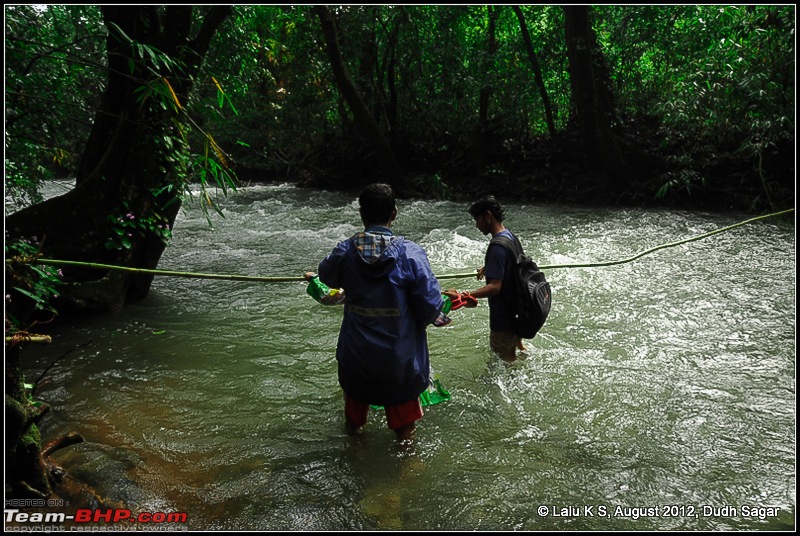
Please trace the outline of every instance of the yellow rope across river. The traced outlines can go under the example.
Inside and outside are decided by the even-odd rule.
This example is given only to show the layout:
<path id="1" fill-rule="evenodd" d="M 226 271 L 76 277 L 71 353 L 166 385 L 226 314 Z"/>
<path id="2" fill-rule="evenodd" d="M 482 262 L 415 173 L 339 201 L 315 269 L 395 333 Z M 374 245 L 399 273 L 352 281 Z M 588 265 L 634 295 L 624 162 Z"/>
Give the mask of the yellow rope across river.
<path id="1" fill-rule="evenodd" d="M 96 263 L 42 258 L 32 261 L 38 264 L 58 266 L 67 266 L 110 271 L 118 271 L 149 275 L 205 279 L 273 283 L 306 281 L 303 276 L 254 276 L 202 273 L 128 267 Z M 709 232 L 674 242 L 659 245 L 623 259 L 608 261 L 573 264 L 549 265 L 539 265 L 539 270 L 545 270 L 577 268 L 603 267 L 628 263 L 659 250 L 664 249 L 699 240 L 757 221 L 792 212 L 796 209 L 792 208 L 785 210 L 756 217 Z M 436 275 L 438 280 L 472 278 L 476 276 L 475 272 L 463 273 Z"/>

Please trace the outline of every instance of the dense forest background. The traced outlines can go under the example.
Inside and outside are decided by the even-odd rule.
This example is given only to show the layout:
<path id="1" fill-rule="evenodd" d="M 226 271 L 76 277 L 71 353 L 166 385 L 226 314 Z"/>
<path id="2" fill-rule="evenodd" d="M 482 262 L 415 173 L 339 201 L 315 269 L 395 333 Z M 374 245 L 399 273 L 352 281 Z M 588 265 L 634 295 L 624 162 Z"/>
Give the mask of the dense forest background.
<path id="1" fill-rule="evenodd" d="M 213 218 L 217 197 L 252 181 L 294 182 L 303 187 L 352 190 L 377 180 L 389 182 L 404 196 L 467 198 L 490 192 L 503 199 L 564 203 L 657 205 L 694 209 L 763 212 L 795 205 L 795 5 L 653 5 L 649 6 L 523 5 L 297 6 L 241 5 L 5 5 L 5 191 L 6 497 L 47 497 L 64 478 L 48 454 L 81 439 L 67 436 L 43 448 L 36 424 L 49 408 L 34 403 L 20 370 L 20 346 L 35 339 L 34 325 L 70 311 L 112 312 L 147 295 L 153 275 L 70 266 L 59 269 L 36 261 L 43 257 L 134 268 L 156 268 L 181 207 L 191 205 Z M 41 186 L 52 178 L 73 178 L 74 188 L 44 201 Z"/>
<path id="2" fill-rule="evenodd" d="M 469 195 L 486 189 L 540 201 L 655 204 L 716 209 L 764 210 L 794 200 L 795 9 L 793 5 L 725 6 L 598 6 L 575 13 L 562 6 L 344 6 L 328 12 L 335 30 L 344 83 L 332 66 L 323 20 L 312 6 L 259 6 L 237 5 L 218 30 L 182 106 L 190 161 L 185 181 L 211 181 L 228 168 L 240 181 L 284 180 L 328 188 L 354 188 L 379 178 L 402 184 L 409 195 Z M 75 176 L 107 83 L 106 39 L 109 31 L 99 6 L 6 6 L 6 193 L 21 203 L 37 200 L 36 186 L 49 177 Z M 172 81 L 185 75 L 176 58 L 165 57 L 159 44 L 133 40 L 129 61 L 151 60 L 150 77 L 142 78 L 139 98 L 160 96 L 167 107 L 169 86 L 153 84 L 163 76 Z M 219 169 L 204 170 L 206 151 L 219 153 Z M 191 16 L 201 18 L 205 8 L 198 7 Z M 580 52 L 591 52 L 588 65 Z"/>

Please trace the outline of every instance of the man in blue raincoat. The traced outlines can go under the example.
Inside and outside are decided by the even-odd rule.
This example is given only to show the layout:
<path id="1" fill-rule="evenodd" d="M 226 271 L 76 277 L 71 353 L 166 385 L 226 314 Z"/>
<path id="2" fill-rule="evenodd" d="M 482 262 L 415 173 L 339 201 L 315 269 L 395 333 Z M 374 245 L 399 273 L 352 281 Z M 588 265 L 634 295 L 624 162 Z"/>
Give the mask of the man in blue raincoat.
<path id="1" fill-rule="evenodd" d="M 394 234 L 390 227 L 397 215 L 395 195 L 391 187 L 385 184 L 370 184 L 359 195 L 360 215 L 365 229 L 338 244 L 328 256 L 320 262 L 318 269 L 319 280 L 331 288 L 344 289 L 344 312 L 336 352 L 339 382 L 344 392 L 346 431 L 353 435 L 365 424 L 370 405 L 384 406 L 389 428 L 395 431 L 399 439 L 410 439 L 414 435 L 415 424 L 423 415 L 419 395 L 428 387 L 430 380 L 430 363 L 426 329 L 438 316 L 444 304 L 440 286 L 432 271 L 425 251 L 416 243 Z"/>

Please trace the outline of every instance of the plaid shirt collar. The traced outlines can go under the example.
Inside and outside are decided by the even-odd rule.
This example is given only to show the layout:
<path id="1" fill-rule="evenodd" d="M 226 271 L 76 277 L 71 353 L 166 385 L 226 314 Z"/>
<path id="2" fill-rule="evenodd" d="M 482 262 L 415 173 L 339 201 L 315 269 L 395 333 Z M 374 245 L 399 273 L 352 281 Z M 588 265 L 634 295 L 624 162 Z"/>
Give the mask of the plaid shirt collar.
<path id="1" fill-rule="evenodd" d="M 362 257 L 366 261 L 370 264 L 376 262 L 391 242 L 394 236 L 392 232 L 388 227 L 382 226 L 370 226 L 363 232 L 357 233 L 353 238 L 355 246 L 359 251 Z"/>

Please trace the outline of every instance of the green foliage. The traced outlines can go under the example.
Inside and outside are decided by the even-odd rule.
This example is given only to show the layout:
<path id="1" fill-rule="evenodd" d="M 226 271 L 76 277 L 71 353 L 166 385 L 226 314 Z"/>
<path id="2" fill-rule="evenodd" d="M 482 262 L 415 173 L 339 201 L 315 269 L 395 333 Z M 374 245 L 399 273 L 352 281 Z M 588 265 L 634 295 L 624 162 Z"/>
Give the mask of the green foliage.
<path id="1" fill-rule="evenodd" d="M 305 159 L 323 142 L 326 132 L 337 128 L 338 114 L 328 115 L 329 106 L 336 110 L 336 98 L 334 89 L 323 81 L 330 67 L 315 37 L 319 30 L 308 6 L 237 5 L 230 23 L 221 28 L 220 38 L 214 42 L 204 67 L 207 74 L 197 86 L 197 113 L 203 118 L 205 130 L 213 132 L 220 145 L 231 148 L 231 155 L 239 165 L 262 167 L 279 166 Z M 247 103 L 247 112 L 233 107 L 232 102 Z"/>
<path id="2" fill-rule="evenodd" d="M 432 190 L 435 197 L 439 199 L 448 199 L 450 195 L 450 189 L 448 185 L 444 182 L 440 174 L 437 173 L 432 180 Z"/>
<path id="3" fill-rule="evenodd" d="M 71 174 L 76 166 L 91 124 L 103 80 L 103 23 L 97 6 L 51 5 L 6 5 L 5 75 L 6 135 L 5 139 L 6 195 L 12 198 L 17 208 L 40 201 L 39 190 L 44 180 Z"/>
<path id="4" fill-rule="evenodd" d="M 149 103 L 153 103 L 162 110 L 170 110 L 177 114 L 181 109 L 181 105 L 174 91 L 166 78 L 156 78 L 135 89 L 136 101 L 142 108 Z"/>
<path id="5" fill-rule="evenodd" d="M 673 194 L 684 192 L 688 195 L 692 195 L 692 188 L 705 185 L 705 179 L 696 172 L 690 169 L 682 169 L 676 173 L 671 173 L 667 174 L 667 181 L 655 192 L 655 199 L 663 199 Z"/>
<path id="6" fill-rule="evenodd" d="M 23 383 L 23 395 L 28 403 L 32 406 L 38 408 L 44 406 L 44 402 L 37 400 L 33 399 L 33 393 L 35 389 L 35 384 L 29 383 Z"/>
<path id="7" fill-rule="evenodd" d="M 155 236 L 166 244 L 173 235 L 167 220 L 164 216 L 155 213 L 137 216 L 128 206 L 127 202 L 123 202 L 121 210 L 114 214 L 108 216 L 111 231 L 110 236 L 105 245 L 107 249 L 116 250 L 130 249 L 137 237 Z"/>
<path id="8" fill-rule="evenodd" d="M 19 329 L 16 319 L 7 311 L 14 310 L 12 301 L 21 297 L 13 296 L 15 292 L 31 300 L 37 310 L 48 311 L 57 314 L 51 303 L 53 299 L 58 297 L 58 287 L 61 282 L 61 270 L 54 267 L 35 263 L 41 247 L 34 239 L 28 240 L 21 240 L 9 241 L 7 238 L 4 244 L 7 282 L 11 282 L 5 297 L 7 318 L 11 323 L 11 332 Z"/>
<path id="9" fill-rule="evenodd" d="M 211 226 L 208 209 L 213 208 L 219 215 L 223 215 L 209 192 L 213 184 L 225 195 L 236 188 L 237 177 L 231 166 L 230 157 L 207 131 L 200 127 L 180 100 L 169 78 L 184 76 L 184 70 L 181 62 L 173 59 L 152 45 L 141 43 L 131 38 L 117 25 L 111 25 L 117 35 L 131 47 L 131 59 L 128 66 L 132 74 L 142 67 L 151 77 L 135 90 L 136 101 L 141 107 L 150 106 L 160 110 L 172 112 L 176 116 L 163 136 L 158 136 L 153 140 L 162 154 L 161 158 L 174 166 L 176 181 L 161 189 L 159 194 L 168 193 L 173 197 L 164 207 L 193 197 L 192 184 L 200 183 L 202 192 L 200 205 Z M 123 218 L 117 215 L 110 216 L 113 233 L 106 246 L 113 249 L 131 248 L 132 229 L 142 233 L 154 233 L 166 242 L 170 236 L 166 220 L 159 214 L 136 217 L 125 206 Z M 210 80 L 216 90 L 216 100 L 220 113 L 228 107 L 234 114 L 238 114 L 229 95 L 214 76 L 203 73 L 204 77 Z M 205 103 L 212 102 L 212 98 L 203 92 L 202 99 Z M 202 153 L 191 150 L 199 144 L 205 149 Z M 163 167 L 159 170 L 167 174 L 167 169 Z"/>
<path id="10" fill-rule="evenodd" d="M 660 116 L 666 125 L 693 132 L 702 137 L 701 143 L 712 141 L 737 145 L 771 127 L 786 132 L 792 129 L 790 103 L 794 102 L 794 51 L 787 40 L 794 30 L 794 9 L 790 6 L 736 6 L 697 5 L 693 6 L 634 6 L 597 8 L 598 27 L 604 40 L 604 50 L 616 76 L 616 90 L 621 108 L 630 116 L 651 112 Z"/>
<path id="11" fill-rule="evenodd" d="M 15 209 L 43 201 L 40 192 L 43 178 L 50 175 L 50 171 L 40 165 L 36 171 L 31 170 L 26 167 L 32 163 L 24 160 L 17 161 L 5 159 L 5 182 L 7 197 L 7 201 Z M 31 154 L 35 151 L 31 150 Z"/>
<path id="12" fill-rule="evenodd" d="M 106 27 L 96 6 L 6 6 L 7 28 L 6 52 L 7 66 L 7 108 L 6 199 L 16 209 L 41 201 L 40 189 L 46 179 L 74 174 L 82 148 L 80 144 L 85 142 L 107 76 L 104 71 Z M 170 82 L 184 76 L 183 65 L 152 45 L 136 41 L 113 23 L 110 28 L 115 36 L 130 47 L 129 75 L 141 78 L 142 84 L 135 93 L 140 108 L 147 107 L 181 116 L 157 142 L 161 156 L 168 165 L 160 170 L 166 174 L 169 168 L 177 178 L 172 192 L 175 202 L 190 197 L 192 183 L 196 180 L 202 184 L 205 203 L 201 205 L 205 212 L 210 200 L 209 180 L 216 183 L 224 194 L 235 185 L 236 177 L 225 154 L 210 134 L 203 130 L 184 108 Z M 233 110 L 234 97 L 224 91 L 215 78 L 208 76 L 218 94 L 208 102 L 216 101 L 222 109 Z M 127 233 L 117 234 L 123 226 L 112 225 L 108 248 L 125 248 Z M 136 229 L 153 224 L 153 232 L 161 223 L 157 214 L 138 220 Z M 192 153 L 192 144 L 201 147 Z M 129 211 L 120 209 L 122 216 Z"/>
<path id="13" fill-rule="evenodd" d="M 451 198 L 451 189 L 444 181 L 440 173 L 437 173 L 432 176 L 424 176 L 418 177 L 413 180 L 413 187 L 414 191 L 421 195 L 441 200 L 446 200 Z"/>
<path id="14" fill-rule="evenodd" d="M 215 188 L 224 194 L 236 183 L 235 165 L 260 169 L 282 178 L 295 179 L 300 170 L 327 171 L 338 164 L 364 161 L 364 141 L 336 87 L 311 6 L 269 5 L 235 5 L 232 17 L 220 30 L 195 81 L 194 92 L 180 103 L 171 86 L 183 76 L 181 65 L 154 46 L 136 42 L 116 27 L 111 30 L 130 47 L 131 71 L 142 77 L 139 102 L 177 115 L 183 126 L 161 143 L 176 169 L 186 171 L 172 192 L 177 200 L 195 196 L 183 188 L 199 183 L 202 209 L 217 211 L 209 193 Z M 620 118 L 655 117 L 671 150 L 682 151 L 670 164 L 681 166 L 664 175 L 662 193 L 702 189 L 697 163 L 712 153 L 733 153 L 757 165 L 767 192 L 774 176 L 765 155 L 792 142 L 794 135 L 794 7 L 789 5 L 600 5 L 591 7 L 592 23 L 610 72 Z M 425 146 L 431 166 L 418 172 L 430 176 L 469 157 L 479 119 L 481 95 L 487 95 L 489 136 L 511 144 L 548 136 L 543 102 L 533 78 L 517 19 L 509 5 L 346 5 L 334 7 L 342 56 L 359 94 L 397 151 L 418 152 Z M 105 27 L 97 6 L 22 6 L 6 6 L 7 196 L 20 204 L 38 201 L 36 189 L 45 179 L 74 171 L 103 85 Z M 563 6 L 523 5 L 524 14 L 552 107 L 556 129 L 562 133 L 571 125 L 572 99 L 564 37 Z M 495 49 L 489 43 L 489 17 L 495 19 Z"/>
<path id="15" fill-rule="evenodd" d="M 195 178 L 201 187 L 199 204 L 210 226 L 212 225 L 209 209 L 213 210 L 219 216 L 224 217 L 223 213 L 211 195 L 211 188 L 216 187 L 226 196 L 229 190 L 236 190 L 236 177 L 233 171 L 222 164 L 208 157 L 208 154 L 201 155 L 194 154 L 189 156 L 190 166 L 190 176 Z M 191 196 L 195 195 L 191 189 L 185 191 Z"/>
<path id="16" fill-rule="evenodd" d="M 150 44 L 138 42 L 130 37 L 116 24 L 112 22 L 109 26 L 117 36 L 130 45 L 131 49 L 130 57 L 128 62 L 129 72 L 132 75 L 137 71 L 137 65 L 142 65 L 155 77 L 160 77 L 163 72 L 178 73 L 181 67 L 180 63 L 174 60 L 154 46 Z"/>

